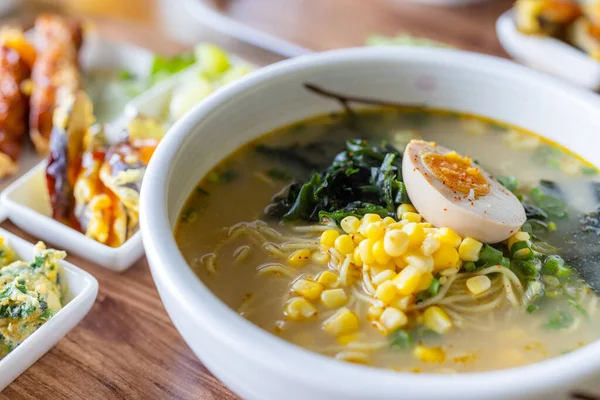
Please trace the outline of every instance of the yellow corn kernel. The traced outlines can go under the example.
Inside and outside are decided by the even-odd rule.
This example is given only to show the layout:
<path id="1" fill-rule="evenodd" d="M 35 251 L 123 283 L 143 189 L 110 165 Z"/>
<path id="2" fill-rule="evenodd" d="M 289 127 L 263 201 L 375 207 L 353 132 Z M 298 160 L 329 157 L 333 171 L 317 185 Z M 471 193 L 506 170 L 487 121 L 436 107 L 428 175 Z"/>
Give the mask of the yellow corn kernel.
<path id="1" fill-rule="evenodd" d="M 479 254 L 483 245 L 482 243 L 470 237 L 465 237 L 462 241 L 459 247 L 459 255 L 461 260 L 468 261 L 477 261 L 479 258 Z"/>
<path id="2" fill-rule="evenodd" d="M 340 288 L 334 289 L 324 290 L 321 294 L 321 300 L 326 307 L 331 308 L 337 308 L 343 306 L 347 302 L 348 298 L 344 289 Z"/>
<path id="3" fill-rule="evenodd" d="M 437 230 L 436 234 L 436 238 L 442 243 L 450 246 L 456 248 L 461 244 L 462 238 L 455 232 L 451 229 L 446 227 L 442 227 Z"/>
<path id="4" fill-rule="evenodd" d="M 356 233 L 352 233 L 350 236 L 355 244 L 356 245 L 358 246 L 359 243 L 366 239 L 363 235 L 357 232 Z"/>
<path id="5" fill-rule="evenodd" d="M 371 275 L 372 276 L 376 276 L 381 273 L 388 270 L 395 270 L 395 265 L 393 266 L 388 265 L 390 264 L 383 265 L 377 264 L 373 264 L 368 266 L 368 271 L 370 271 Z"/>
<path id="6" fill-rule="evenodd" d="M 303 279 L 299 279 L 292 285 L 292 289 L 298 294 L 310 300 L 314 300 L 318 299 L 321 294 L 323 290 L 323 286 L 319 283 Z"/>
<path id="7" fill-rule="evenodd" d="M 393 258 L 393 261 L 398 270 L 402 270 L 403 269 L 408 265 L 406 261 L 405 261 L 403 257 L 397 257 Z"/>
<path id="8" fill-rule="evenodd" d="M 385 251 L 384 244 L 384 239 L 380 239 L 376 242 L 375 242 L 372 248 L 372 253 L 375 260 L 378 264 L 383 264 L 383 265 L 387 264 L 390 260 L 391 258 L 389 254 Z"/>
<path id="9" fill-rule="evenodd" d="M 402 204 L 398 206 L 397 211 L 397 215 L 400 220 L 405 212 L 411 212 L 415 213 L 418 211 L 410 204 Z"/>
<path id="10" fill-rule="evenodd" d="M 393 279 L 396 275 L 396 274 L 393 270 L 387 269 L 383 271 L 376 274 L 372 279 L 372 283 L 377 286 L 386 281 L 389 281 Z"/>
<path id="11" fill-rule="evenodd" d="M 360 220 L 356 217 L 352 216 L 348 216 L 343 219 L 340 223 L 341 228 L 347 233 L 349 234 L 356 233 L 360 227 L 362 225 L 361 224 Z"/>
<path id="12" fill-rule="evenodd" d="M 360 259 L 362 260 L 363 264 L 371 264 L 375 262 L 375 260 L 374 256 L 372 252 L 372 248 L 374 243 L 374 241 L 370 239 L 364 239 L 358 246 L 358 247 L 360 255 Z"/>
<path id="13" fill-rule="evenodd" d="M 311 256 L 311 260 L 316 263 L 322 265 L 326 265 L 329 263 L 330 259 L 331 258 L 329 253 L 324 251 L 318 250 L 314 252 L 313 252 Z"/>
<path id="14" fill-rule="evenodd" d="M 434 253 L 440 248 L 441 244 L 435 237 L 434 235 L 428 234 L 427 235 L 422 244 L 420 249 L 423 254 L 428 256 L 433 254 Z"/>
<path id="15" fill-rule="evenodd" d="M 437 270 L 451 268 L 457 264 L 459 260 L 459 254 L 457 250 L 453 247 L 447 244 L 443 244 L 433 255 L 434 261 L 434 268 Z"/>
<path id="16" fill-rule="evenodd" d="M 444 334 L 451 329 L 453 325 L 451 320 L 447 313 L 441 308 L 437 306 L 431 306 L 426 309 L 423 315 L 424 319 L 424 324 L 430 329 L 440 334 Z"/>
<path id="17" fill-rule="evenodd" d="M 413 222 L 418 223 L 422 221 L 422 216 L 419 214 L 415 212 L 404 212 L 402 215 L 401 219 L 403 220 L 407 220 L 409 222 Z"/>
<path id="18" fill-rule="evenodd" d="M 385 304 L 389 304 L 393 301 L 397 294 L 397 290 L 395 284 L 391 281 L 385 281 L 376 288 L 375 297 L 380 300 Z"/>
<path id="19" fill-rule="evenodd" d="M 370 306 L 367 312 L 367 318 L 370 319 L 374 320 L 375 319 L 379 319 L 379 318 L 383 312 L 383 308 L 382 307 L 374 306 Z"/>
<path id="20" fill-rule="evenodd" d="M 363 263 L 360 251 L 358 247 L 357 246 L 354 250 L 353 255 L 353 263 L 358 267 L 359 267 L 363 266 Z"/>
<path id="21" fill-rule="evenodd" d="M 508 248 L 511 249 L 513 244 L 520 241 L 526 241 L 530 240 L 530 236 L 529 233 L 520 231 L 516 233 L 508 239 Z"/>
<path id="22" fill-rule="evenodd" d="M 359 333 L 353 333 L 340 336 L 337 339 L 338 343 L 343 345 L 347 345 L 350 343 L 357 341 L 361 339 L 363 335 L 360 335 L 360 331 Z"/>
<path id="23" fill-rule="evenodd" d="M 384 328 L 388 331 L 392 331 L 397 329 L 407 324 L 408 319 L 406 315 L 403 311 L 393 307 L 389 307 L 384 310 L 379 319 L 380 322 Z"/>
<path id="24" fill-rule="evenodd" d="M 396 221 L 394 218 L 388 216 L 383 219 L 384 224 L 388 226 L 397 222 Z"/>
<path id="25" fill-rule="evenodd" d="M 400 222 L 397 222 L 387 225 L 387 230 L 388 232 L 392 230 L 400 230 L 404 227 L 405 223 Z"/>
<path id="26" fill-rule="evenodd" d="M 409 295 L 415 292 L 421 278 L 421 274 L 420 270 L 415 267 L 411 265 L 406 266 L 392 281 L 399 295 L 404 296 Z M 380 287 L 384 285 L 382 284 Z"/>
<path id="27" fill-rule="evenodd" d="M 344 255 L 349 254 L 353 252 L 355 248 L 355 244 L 354 243 L 349 235 L 340 235 L 335 239 L 334 244 L 334 248 Z"/>
<path id="28" fill-rule="evenodd" d="M 312 254 L 310 250 L 308 249 L 303 249 L 293 252 L 288 258 L 288 263 L 293 266 L 297 267 L 305 265 L 311 258 Z"/>
<path id="29" fill-rule="evenodd" d="M 427 290 L 431 284 L 434 278 L 433 274 L 429 272 L 427 272 L 422 275 L 419 281 L 419 283 L 416 290 L 417 293 L 420 292 Z"/>
<path id="30" fill-rule="evenodd" d="M 436 363 L 443 363 L 445 360 L 445 354 L 444 350 L 440 347 L 432 347 L 430 348 L 419 345 L 413 351 L 414 356 L 421 361 L 425 362 Z"/>
<path id="31" fill-rule="evenodd" d="M 337 287 L 339 278 L 337 274 L 333 272 L 329 271 L 323 271 L 318 275 L 316 280 L 317 282 L 325 287 L 329 288 L 333 288 Z"/>
<path id="32" fill-rule="evenodd" d="M 365 226 L 371 223 L 377 222 L 382 220 L 381 216 L 380 216 L 377 214 L 365 214 L 361 220 L 362 225 Z"/>
<path id="33" fill-rule="evenodd" d="M 405 311 L 414 303 L 416 299 L 414 295 L 408 295 L 406 296 L 401 296 L 396 298 L 392 304 L 392 306 L 393 306 L 403 311 Z"/>
<path id="34" fill-rule="evenodd" d="M 368 238 L 375 240 L 380 240 L 384 236 L 386 229 L 386 224 L 382 221 L 378 221 L 367 225 L 363 225 L 360 233 L 361 233 Z"/>
<path id="35" fill-rule="evenodd" d="M 461 265 L 460 261 L 456 266 L 449 268 L 448 268 L 441 270 L 440 275 L 445 276 L 443 277 L 448 277 L 452 276 L 456 274 L 460 271 Z"/>
<path id="36" fill-rule="evenodd" d="M 389 230 L 384 237 L 384 242 L 383 242 L 385 251 L 389 256 L 393 257 L 397 257 L 401 256 L 405 252 L 408 247 L 409 243 L 409 237 L 407 233 L 401 230 Z"/>
<path id="37" fill-rule="evenodd" d="M 358 330 L 360 326 L 360 322 L 357 316 L 351 311 L 346 308 L 341 308 L 338 312 L 328 319 L 323 323 L 323 328 L 328 334 L 338 336 L 349 334 L 354 332 Z"/>
<path id="38" fill-rule="evenodd" d="M 479 276 L 475 276 L 470 278 L 466 281 L 466 285 L 470 292 L 476 295 L 478 295 L 490 289 L 491 285 L 491 280 L 485 275 L 481 275 Z"/>
<path id="39" fill-rule="evenodd" d="M 286 305 L 284 315 L 293 320 L 298 320 L 307 319 L 315 315 L 316 315 L 317 311 L 315 307 L 305 299 L 301 297 L 295 297 L 290 300 Z"/>
<path id="40" fill-rule="evenodd" d="M 407 264 L 419 269 L 421 273 L 432 272 L 434 267 L 434 262 L 432 256 L 419 255 L 416 253 L 405 253 L 404 258 Z"/>
<path id="41" fill-rule="evenodd" d="M 338 236 L 340 235 L 338 231 L 334 230 L 325 230 L 321 235 L 320 239 L 320 243 L 323 247 L 328 248 L 334 247 L 334 243 Z"/>
<path id="42" fill-rule="evenodd" d="M 423 241 L 425 237 L 425 233 L 422 226 L 418 223 L 410 222 L 405 225 L 402 229 L 409 237 L 409 244 L 412 246 L 420 246 Z"/>

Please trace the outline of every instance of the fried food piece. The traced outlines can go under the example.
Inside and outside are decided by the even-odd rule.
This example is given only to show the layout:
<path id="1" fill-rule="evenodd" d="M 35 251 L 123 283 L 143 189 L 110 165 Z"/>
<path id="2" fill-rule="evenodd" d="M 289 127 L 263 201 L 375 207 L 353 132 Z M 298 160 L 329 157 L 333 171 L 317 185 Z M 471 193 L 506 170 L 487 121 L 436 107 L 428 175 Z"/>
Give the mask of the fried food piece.
<path id="1" fill-rule="evenodd" d="M 79 22 L 56 15 L 52 14 L 45 14 L 37 17 L 34 26 L 37 42 L 38 50 L 42 52 L 48 50 L 56 44 L 60 44 L 67 45 L 75 51 L 71 56 L 76 57 L 79 50 L 83 42 L 83 29 Z"/>
<path id="2" fill-rule="evenodd" d="M 65 93 L 61 94 L 62 99 L 55 111 L 53 117 L 53 125 L 50 146 L 50 152 L 46 169 L 46 178 L 53 214 L 53 218 L 76 228 L 79 224 L 74 215 L 75 200 L 73 190 L 81 168 L 84 148 L 84 140 L 87 133 L 94 121 L 92 102 L 84 92 L 80 90 L 70 94 Z"/>
<path id="3" fill-rule="evenodd" d="M 568 42 L 582 50 L 594 59 L 600 61 L 600 27 L 593 25 L 590 20 L 585 17 L 580 17 L 568 28 L 567 37 Z"/>
<path id="4" fill-rule="evenodd" d="M 3 27 L 0 31 L 0 42 L 4 45 L 17 51 L 30 70 L 32 69 L 36 59 L 36 51 L 32 43 L 27 40 L 22 29 L 13 27 Z"/>
<path id="5" fill-rule="evenodd" d="M 127 141 L 118 144 L 112 147 L 106 155 L 105 160 L 100 168 L 100 179 L 104 185 L 114 195 L 113 210 L 112 235 L 110 240 L 111 246 L 120 246 L 138 230 L 139 214 L 139 198 L 143 176 L 150 159 L 160 140 L 166 132 L 166 127 L 160 122 L 150 118 L 139 116 L 129 122 L 127 129 L 128 133 Z"/>
<path id="6" fill-rule="evenodd" d="M 81 87 L 78 58 L 78 52 L 82 42 L 81 28 L 79 24 L 72 23 L 58 16 L 42 16 L 37 19 L 35 25 L 36 35 L 38 39 L 40 52 L 34 65 L 32 73 L 33 88 L 30 103 L 31 108 L 29 122 L 31 139 L 37 151 L 42 154 L 47 154 L 52 127 L 53 111 L 60 103 L 63 97 L 68 96 Z"/>
<path id="7" fill-rule="evenodd" d="M 128 226 L 128 217 L 125 207 L 120 201 L 100 180 L 100 168 L 104 161 L 106 153 L 104 136 L 101 125 L 90 130 L 84 139 L 86 150 L 82 157 L 82 167 L 74 187 L 75 208 L 74 213 L 79 223 L 82 232 L 87 236 L 99 242 L 113 247 L 117 247 L 124 243 L 133 232 L 129 233 Z"/>
<path id="8" fill-rule="evenodd" d="M 515 11 L 515 17 L 518 30 L 525 34 L 535 34 L 551 36 L 555 36 L 560 35 L 566 26 L 581 15 L 581 11 L 578 4 L 574 1 L 568 0 L 517 0 L 514 7 Z"/>
<path id="9" fill-rule="evenodd" d="M 21 84 L 29 78 L 30 69 L 18 51 L 3 44 L 0 48 L 0 178 L 15 173 L 17 169 L 17 163 L 23 147 L 23 142 L 27 129 L 28 98 L 21 91 Z"/>

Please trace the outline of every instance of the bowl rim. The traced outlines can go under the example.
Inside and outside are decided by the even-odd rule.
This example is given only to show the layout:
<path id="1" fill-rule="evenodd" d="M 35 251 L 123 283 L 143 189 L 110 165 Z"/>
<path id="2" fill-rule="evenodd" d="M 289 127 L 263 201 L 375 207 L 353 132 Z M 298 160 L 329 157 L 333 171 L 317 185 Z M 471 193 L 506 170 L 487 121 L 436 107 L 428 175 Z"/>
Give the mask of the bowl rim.
<path id="1" fill-rule="evenodd" d="M 169 222 L 166 191 L 172 174 L 171 168 L 184 141 L 197 124 L 214 109 L 226 103 L 228 99 L 264 82 L 296 71 L 316 68 L 327 65 L 369 61 L 426 62 L 433 65 L 463 67 L 468 65 L 470 70 L 496 74 L 506 79 L 519 80 L 528 85 L 544 85 L 564 97 L 596 112 L 600 109 L 600 97 L 562 82 L 556 78 L 521 66 L 511 61 L 491 56 L 450 49 L 382 47 L 354 48 L 315 53 L 279 62 L 263 68 L 215 92 L 198 104 L 172 127 L 158 147 L 148 167 L 142 187 L 140 205 L 140 224 L 145 247 L 154 278 L 185 312 L 188 318 L 201 319 L 208 332 L 234 351 L 283 374 L 294 374 L 296 380 L 332 393 L 368 393 L 372 396 L 400 393 L 418 393 L 423 397 L 439 396 L 441 387 L 446 393 L 446 398 L 483 397 L 492 393 L 515 394 L 531 393 L 541 387 L 550 390 L 584 378 L 600 370 L 600 339 L 572 352 L 536 363 L 520 367 L 484 372 L 461 373 L 456 375 L 400 373 L 389 370 L 346 363 L 309 351 L 285 341 L 245 320 L 214 295 L 191 270 L 178 248 Z M 345 385 L 338 384 L 342 378 Z"/>

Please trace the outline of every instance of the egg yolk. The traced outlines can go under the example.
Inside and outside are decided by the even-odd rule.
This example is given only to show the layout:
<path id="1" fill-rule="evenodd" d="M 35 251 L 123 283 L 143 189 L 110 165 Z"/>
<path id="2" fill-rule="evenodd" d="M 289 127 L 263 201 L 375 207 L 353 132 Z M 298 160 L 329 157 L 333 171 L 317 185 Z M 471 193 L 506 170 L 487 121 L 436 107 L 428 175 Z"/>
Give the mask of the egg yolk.
<path id="1" fill-rule="evenodd" d="M 469 157 L 462 157 L 453 151 L 444 155 L 432 152 L 424 154 L 422 157 L 423 162 L 440 182 L 450 189 L 468 195 L 472 190 L 476 198 L 487 195 L 490 191 L 490 185 L 477 167 L 473 166 Z"/>

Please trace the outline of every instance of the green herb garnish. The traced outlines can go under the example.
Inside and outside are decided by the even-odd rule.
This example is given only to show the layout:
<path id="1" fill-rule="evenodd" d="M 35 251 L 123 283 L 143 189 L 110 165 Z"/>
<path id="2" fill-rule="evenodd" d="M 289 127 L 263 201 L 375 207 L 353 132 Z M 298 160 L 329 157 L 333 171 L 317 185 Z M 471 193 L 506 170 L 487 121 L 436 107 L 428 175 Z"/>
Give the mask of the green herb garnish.
<path id="1" fill-rule="evenodd" d="M 567 328 L 572 324 L 574 320 L 572 315 L 565 311 L 557 311 L 552 314 L 550 320 L 543 326 L 549 330 L 559 330 Z"/>
<path id="2" fill-rule="evenodd" d="M 403 329 L 398 329 L 392 333 L 390 347 L 397 348 L 405 350 L 411 348 L 413 345 L 413 340 L 411 336 L 408 332 Z"/>

